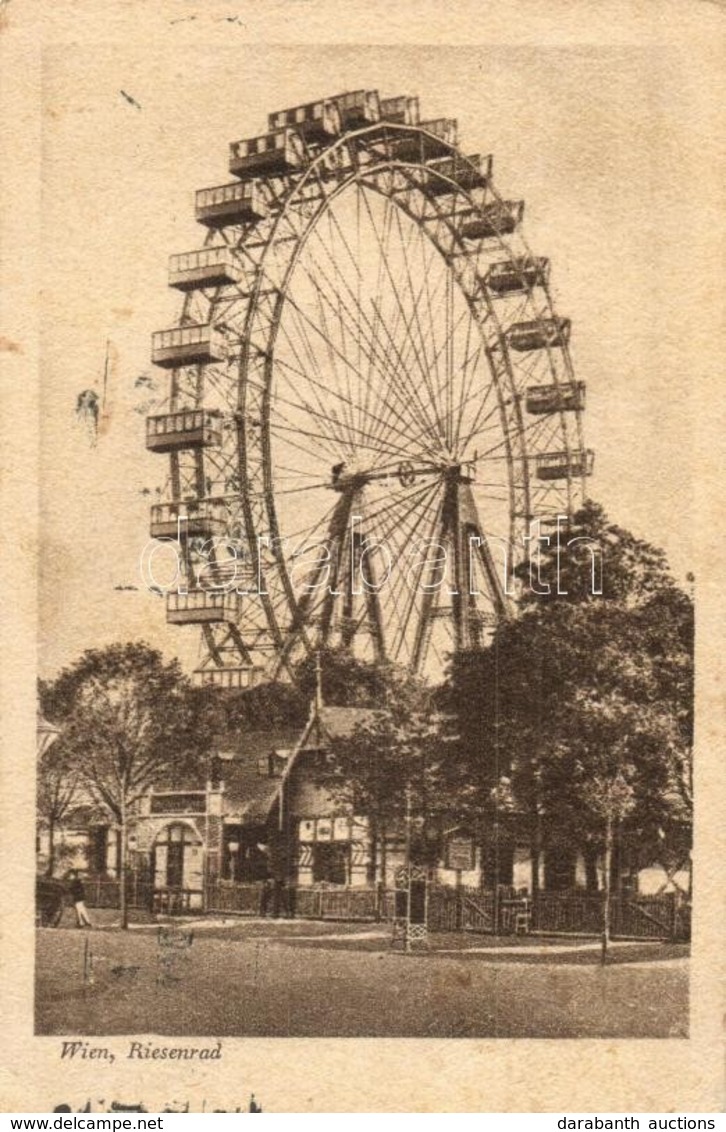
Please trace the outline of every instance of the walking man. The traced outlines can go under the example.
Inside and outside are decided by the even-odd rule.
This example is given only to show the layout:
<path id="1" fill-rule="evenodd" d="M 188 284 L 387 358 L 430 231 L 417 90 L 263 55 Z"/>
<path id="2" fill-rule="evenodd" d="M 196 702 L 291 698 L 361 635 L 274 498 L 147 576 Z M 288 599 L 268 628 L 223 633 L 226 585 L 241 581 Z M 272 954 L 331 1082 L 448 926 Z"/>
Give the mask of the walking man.
<path id="1" fill-rule="evenodd" d="M 88 927 L 92 926 L 85 904 L 85 892 L 83 884 L 76 870 L 72 870 L 69 874 L 70 886 L 70 893 L 75 909 L 78 928 Z"/>

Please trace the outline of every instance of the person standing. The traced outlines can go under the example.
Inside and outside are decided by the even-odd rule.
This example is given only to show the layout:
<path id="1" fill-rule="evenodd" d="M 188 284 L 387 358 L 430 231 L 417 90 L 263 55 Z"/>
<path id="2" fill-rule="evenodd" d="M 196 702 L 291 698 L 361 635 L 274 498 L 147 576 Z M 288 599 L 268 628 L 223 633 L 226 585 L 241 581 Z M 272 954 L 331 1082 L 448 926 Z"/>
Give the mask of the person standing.
<path id="1" fill-rule="evenodd" d="M 70 893 L 75 909 L 78 928 L 89 927 L 93 927 L 85 905 L 85 892 L 83 884 L 76 870 L 71 870 L 69 875 L 70 883 Z"/>

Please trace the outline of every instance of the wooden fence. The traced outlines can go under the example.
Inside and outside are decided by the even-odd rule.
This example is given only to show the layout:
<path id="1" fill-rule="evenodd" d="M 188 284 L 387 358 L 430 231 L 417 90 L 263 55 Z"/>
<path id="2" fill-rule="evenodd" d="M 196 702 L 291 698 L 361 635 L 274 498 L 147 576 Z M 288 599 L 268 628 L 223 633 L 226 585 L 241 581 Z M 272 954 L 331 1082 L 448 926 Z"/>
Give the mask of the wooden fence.
<path id="1" fill-rule="evenodd" d="M 300 918 L 347 921 L 374 921 L 378 919 L 391 919 L 393 912 L 393 894 L 380 892 L 372 888 L 307 888 L 299 887 L 294 890 L 294 915 Z"/>
<path id="2" fill-rule="evenodd" d="M 85 878 L 83 882 L 86 904 L 91 907 L 104 908 L 118 908 L 120 904 L 120 886 L 118 880 L 103 878 Z M 153 905 L 154 893 L 154 887 L 151 882 L 140 880 L 135 874 L 130 874 L 127 881 L 127 902 L 129 907 L 151 910 Z"/>
<path id="3" fill-rule="evenodd" d="M 508 935 L 520 930 L 544 934 L 573 934 L 598 936 L 602 931 L 603 895 L 570 891 L 562 893 L 541 893 L 535 904 L 506 887 L 496 892 L 466 887 L 456 889 L 445 886 L 431 885 L 428 894 L 428 926 L 431 931 L 467 931 L 476 933 Z M 690 906 L 680 893 L 668 893 L 655 896 L 629 896 L 613 899 L 611 905 L 611 932 L 614 937 L 653 939 L 688 939 L 690 934 Z M 378 894 L 372 889 L 342 888 L 297 888 L 294 892 L 294 915 L 300 918 L 356 921 L 391 920 L 393 912 L 393 892 Z"/>
<path id="4" fill-rule="evenodd" d="M 219 881 L 207 885 L 203 895 L 185 890 L 155 890 L 153 883 L 131 875 L 127 883 L 128 907 L 159 912 L 180 913 L 203 910 L 209 913 L 251 917 L 278 916 L 306 919 L 359 922 L 389 921 L 393 918 L 394 892 L 368 888 L 336 887 L 291 887 L 277 890 L 268 884 L 247 884 Z M 447 932 L 459 931 L 506 935 L 520 929 L 540 934 L 599 935 L 602 929 L 603 896 L 580 891 L 542 892 L 534 902 L 504 887 L 496 892 L 463 886 L 457 888 L 430 884 L 428 891 L 428 924 L 430 931 Z M 614 938 L 687 940 L 690 936 L 690 905 L 685 895 L 676 892 L 649 896 L 627 895 L 611 899 L 611 931 Z M 89 907 L 118 908 L 120 886 L 116 880 L 90 878 L 83 882 Z"/>
<path id="5" fill-rule="evenodd" d="M 656 939 L 688 939 L 690 935 L 690 906 L 683 894 L 670 892 L 656 895 L 626 895 L 612 898 L 610 912 L 612 937 Z M 532 908 L 532 930 L 543 933 L 599 935 L 602 929 L 603 909 L 603 895 L 568 891 L 561 893 L 541 893 Z"/>
<path id="6" fill-rule="evenodd" d="M 677 940 L 686 940 L 690 938 L 691 926 L 691 912 L 690 903 L 684 895 L 678 892 L 657 895 L 625 897 L 614 902 L 613 915 L 613 934 L 624 937 L 649 938 L 667 938 Z"/>
<path id="7" fill-rule="evenodd" d="M 541 892 L 533 903 L 531 930 L 542 933 L 598 935 L 602 930 L 603 910 L 603 899 L 601 895 L 576 892 Z"/>
<path id="8" fill-rule="evenodd" d="M 224 913 L 243 916 L 263 916 L 268 912 L 269 890 L 261 884 L 244 884 L 225 881 L 221 881 L 207 885 L 205 892 L 206 898 L 205 902 L 206 910 L 212 913 Z"/>
<path id="9" fill-rule="evenodd" d="M 484 933 L 493 933 L 496 926 L 496 901 L 494 892 L 463 886 L 458 889 L 445 886 L 430 886 L 428 897 L 428 926 L 431 931 L 468 931 Z"/>

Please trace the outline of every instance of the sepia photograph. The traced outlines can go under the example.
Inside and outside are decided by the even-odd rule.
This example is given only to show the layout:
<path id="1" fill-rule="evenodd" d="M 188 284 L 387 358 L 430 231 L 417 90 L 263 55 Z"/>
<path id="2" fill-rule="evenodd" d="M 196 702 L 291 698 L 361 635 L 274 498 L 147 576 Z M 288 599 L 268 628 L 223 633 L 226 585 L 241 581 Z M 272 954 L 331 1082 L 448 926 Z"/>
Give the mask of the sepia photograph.
<path id="1" fill-rule="evenodd" d="M 37 648 L 34 855 L 32 1030 L 64 1072 L 171 1061 L 180 1083 L 161 1111 L 191 1111 L 182 1074 L 210 1072 L 231 1039 L 305 1039 L 312 1056 L 320 1039 L 473 1039 L 504 1051 L 519 1039 L 633 1041 L 653 1052 L 693 1037 L 691 943 L 701 897 L 693 853 L 702 796 L 694 790 L 695 630 L 699 601 L 695 406 L 709 395 L 693 349 L 700 247 L 706 245 L 699 108 L 715 77 L 670 41 L 454 42 L 258 42 L 246 31 L 245 13 L 217 6 L 170 5 L 141 22 L 165 37 L 153 49 L 140 36 L 48 34 L 40 54 Z M 160 1111 L 124 1080 L 114 1102 L 95 1080 L 64 1109 Z M 262 1112 L 264 1088 L 252 1081 L 231 1100 L 212 1087 L 204 1104 Z"/>

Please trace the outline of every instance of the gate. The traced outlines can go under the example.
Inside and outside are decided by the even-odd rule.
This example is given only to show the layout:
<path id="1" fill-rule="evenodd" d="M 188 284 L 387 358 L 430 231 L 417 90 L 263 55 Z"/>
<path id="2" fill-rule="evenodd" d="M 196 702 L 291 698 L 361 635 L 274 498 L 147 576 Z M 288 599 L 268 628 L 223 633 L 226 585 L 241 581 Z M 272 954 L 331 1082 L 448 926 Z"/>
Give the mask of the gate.
<path id="1" fill-rule="evenodd" d="M 440 885 L 430 887 L 429 892 L 428 923 L 431 931 L 467 931 L 485 933 L 493 933 L 497 922 L 496 897 L 494 892 L 466 886 L 456 888 Z"/>

